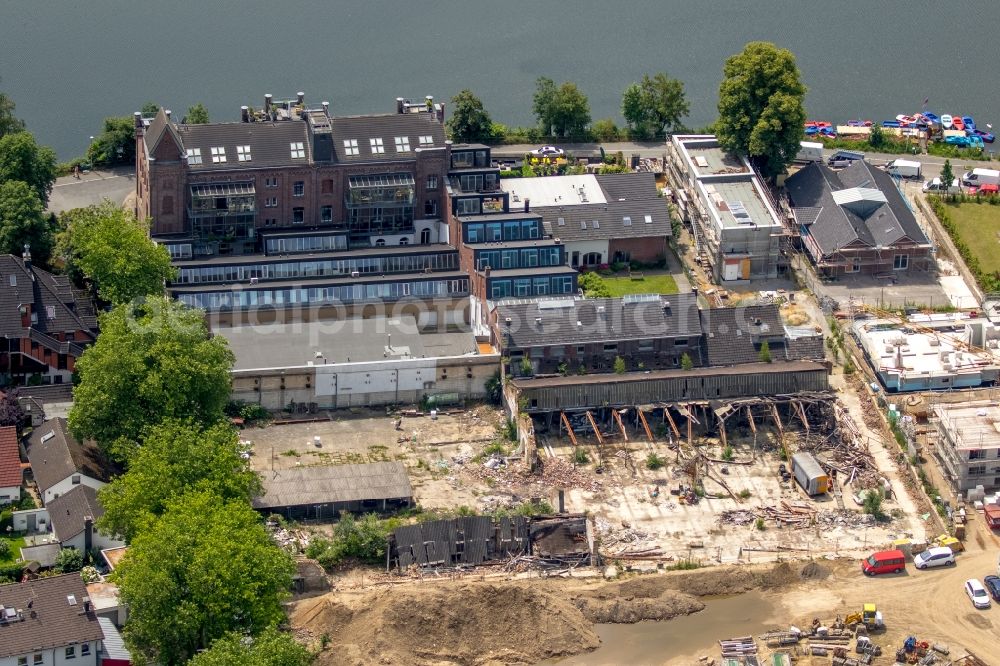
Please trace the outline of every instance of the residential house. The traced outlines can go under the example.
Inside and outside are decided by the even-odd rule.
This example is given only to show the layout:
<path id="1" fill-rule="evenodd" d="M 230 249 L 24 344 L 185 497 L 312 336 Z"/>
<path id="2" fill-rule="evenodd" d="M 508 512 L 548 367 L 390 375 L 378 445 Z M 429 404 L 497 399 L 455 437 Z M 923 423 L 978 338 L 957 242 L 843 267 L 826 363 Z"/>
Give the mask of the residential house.
<path id="1" fill-rule="evenodd" d="M 68 277 L 52 274 L 33 265 L 28 247 L 21 257 L 0 254 L 0 362 L 0 375 L 15 384 L 24 384 L 34 377 L 42 383 L 70 383 L 76 361 L 82 354 L 85 347 L 97 338 L 97 320 L 92 300 L 83 293 L 75 290 Z"/>
<path id="2" fill-rule="evenodd" d="M 802 242 L 818 270 L 823 274 L 837 276 L 854 274 L 885 275 L 911 270 L 929 270 L 934 264 L 932 243 L 922 229 L 892 177 L 864 160 L 854 160 L 847 168 L 836 172 L 819 163 L 808 164 L 785 182 L 795 221 L 801 231 Z"/>
<path id="3" fill-rule="evenodd" d="M 43 503 L 47 505 L 53 500 L 80 485 L 88 486 L 96 490 L 108 483 L 114 469 L 95 441 L 80 442 L 70 434 L 65 418 L 55 418 L 47 421 L 31 433 L 26 442 L 27 457 Z"/>
<path id="4" fill-rule="evenodd" d="M 677 189 L 677 205 L 683 220 L 691 225 L 697 258 L 709 271 L 716 282 L 728 282 L 761 278 L 773 278 L 786 273 L 789 263 L 782 253 L 781 240 L 786 232 L 769 193 L 747 159 L 727 153 L 722 149 L 714 135 L 673 135 L 668 145 L 669 176 Z"/>
<path id="5" fill-rule="evenodd" d="M 17 429 L 13 426 L 0 427 L 0 506 L 19 502 L 21 495 L 21 488 L 23 481 L 23 472 L 20 458 L 17 434 Z"/>
<path id="6" fill-rule="evenodd" d="M 104 635 L 82 579 L 77 572 L 0 586 L 0 666 L 98 666 L 101 645 Z"/>
<path id="7" fill-rule="evenodd" d="M 83 553 L 117 547 L 124 545 L 124 541 L 105 534 L 95 528 L 95 522 L 105 513 L 94 488 L 81 484 L 49 501 L 44 508 L 15 512 L 14 519 L 15 529 L 31 532 L 47 526 L 51 530 L 52 542 L 59 543 L 61 548 L 73 548 Z"/>
<path id="8" fill-rule="evenodd" d="M 955 404 L 937 404 L 931 406 L 930 422 L 936 427 L 937 441 L 932 450 L 942 463 L 942 469 L 956 492 L 960 495 L 981 485 L 988 492 L 1000 489 L 1000 407 L 993 401 L 975 401 Z"/>

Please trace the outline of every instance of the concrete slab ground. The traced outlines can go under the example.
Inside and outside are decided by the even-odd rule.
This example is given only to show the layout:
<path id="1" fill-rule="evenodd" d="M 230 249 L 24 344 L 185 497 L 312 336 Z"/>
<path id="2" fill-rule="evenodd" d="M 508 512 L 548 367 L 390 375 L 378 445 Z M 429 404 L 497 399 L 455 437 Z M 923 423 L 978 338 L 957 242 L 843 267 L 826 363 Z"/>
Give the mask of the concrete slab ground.
<path id="1" fill-rule="evenodd" d="M 906 305 L 913 305 L 932 308 L 950 305 L 951 301 L 940 283 L 936 274 L 911 272 L 900 272 L 891 279 L 883 279 L 865 276 L 847 277 L 824 283 L 818 287 L 821 294 L 836 300 L 841 307 L 846 307 L 852 297 L 857 305 L 863 304 L 878 307 L 902 307 Z"/>
<path id="2" fill-rule="evenodd" d="M 104 199 L 108 199 L 118 205 L 122 204 L 130 194 L 134 193 L 136 186 L 134 168 L 118 168 L 111 170 L 98 170 L 82 174 L 79 180 L 70 175 L 58 178 L 49 197 L 48 211 L 56 213 L 61 213 L 72 209 L 101 203 Z"/>

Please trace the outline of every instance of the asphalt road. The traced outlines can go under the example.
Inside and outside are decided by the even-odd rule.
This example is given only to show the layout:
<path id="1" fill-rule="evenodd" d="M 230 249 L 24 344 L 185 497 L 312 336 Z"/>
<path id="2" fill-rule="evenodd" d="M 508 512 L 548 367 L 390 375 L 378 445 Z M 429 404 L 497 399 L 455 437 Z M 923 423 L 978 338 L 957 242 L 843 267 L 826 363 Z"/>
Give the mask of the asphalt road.
<path id="1" fill-rule="evenodd" d="M 135 174 L 133 169 L 123 168 L 105 171 L 92 171 L 84 174 L 78 179 L 72 176 L 58 177 L 49 198 L 48 211 L 58 213 L 77 208 L 97 204 L 105 199 L 109 199 L 120 206 L 129 195 L 135 192 Z"/>

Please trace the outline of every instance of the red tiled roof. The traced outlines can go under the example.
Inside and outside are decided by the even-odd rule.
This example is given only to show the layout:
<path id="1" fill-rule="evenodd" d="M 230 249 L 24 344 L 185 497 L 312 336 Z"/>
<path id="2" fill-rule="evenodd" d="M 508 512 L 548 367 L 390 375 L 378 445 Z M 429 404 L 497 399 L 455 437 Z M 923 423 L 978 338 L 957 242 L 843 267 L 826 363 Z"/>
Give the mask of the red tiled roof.
<path id="1" fill-rule="evenodd" d="M 16 428 L 12 426 L 0 427 L 0 487 L 20 487 L 23 479 Z"/>

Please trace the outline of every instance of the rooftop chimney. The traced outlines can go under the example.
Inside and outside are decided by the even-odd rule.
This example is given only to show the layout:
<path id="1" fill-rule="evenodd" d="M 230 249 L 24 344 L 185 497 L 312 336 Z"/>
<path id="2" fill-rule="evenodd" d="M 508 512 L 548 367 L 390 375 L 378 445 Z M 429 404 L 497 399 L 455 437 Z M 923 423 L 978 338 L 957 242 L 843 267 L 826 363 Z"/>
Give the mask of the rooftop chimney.
<path id="1" fill-rule="evenodd" d="M 30 251 L 30 247 L 28 243 L 25 243 L 23 247 L 22 258 L 24 265 L 25 269 L 31 272 L 32 263 L 32 259 Z"/>
<path id="2" fill-rule="evenodd" d="M 401 114 L 404 113 L 404 98 L 400 97 L 396 97 L 396 106 L 397 114 Z"/>
<path id="3" fill-rule="evenodd" d="M 445 118 L 445 104 L 446 103 L 442 102 L 436 105 L 437 113 L 437 121 L 443 125 Z"/>
<path id="4" fill-rule="evenodd" d="M 166 111 L 165 109 L 165 114 L 169 121 L 169 118 L 170 120 L 172 114 L 171 110 L 167 109 Z"/>
<path id="5" fill-rule="evenodd" d="M 433 96 L 429 95 L 425 97 L 425 102 L 427 110 L 430 111 L 433 109 Z"/>
<path id="6" fill-rule="evenodd" d="M 249 122 L 249 107 L 245 105 L 241 107 L 241 120 L 245 123 Z"/>
<path id="7" fill-rule="evenodd" d="M 328 117 L 329 115 L 329 106 L 331 104 L 327 101 L 323 101 L 322 103 L 322 107 L 324 112 Z"/>
<path id="8" fill-rule="evenodd" d="M 305 93 L 301 91 L 297 93 L 298 104 L 302 106 L 304 106 L 305 102 Z"/>
<path id="9" fill-rule="evenodd" d="M 142 127 L 142 114 L 139 110 L 133 113 L 134 119 L 134 125 L 137 129 Z"/>
<path id="10" fill-rule="evenodd" d="M 272 107 L 272 101 L 273 95 L 269 94 L 265 94 L 264 109 L 265 113 L 269 116 L 271 115 Z"/>
<path id="11" fill-rule="evenodd" d="M 530 212 L 530 198 L 525 198 L 524 203 L 524 212 L 526 213 Z"/>

